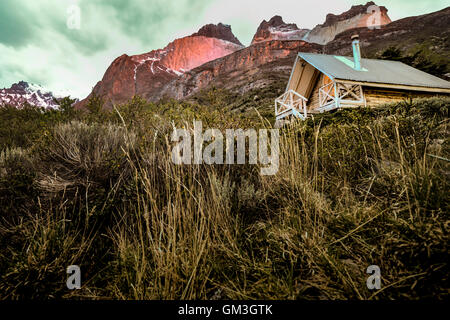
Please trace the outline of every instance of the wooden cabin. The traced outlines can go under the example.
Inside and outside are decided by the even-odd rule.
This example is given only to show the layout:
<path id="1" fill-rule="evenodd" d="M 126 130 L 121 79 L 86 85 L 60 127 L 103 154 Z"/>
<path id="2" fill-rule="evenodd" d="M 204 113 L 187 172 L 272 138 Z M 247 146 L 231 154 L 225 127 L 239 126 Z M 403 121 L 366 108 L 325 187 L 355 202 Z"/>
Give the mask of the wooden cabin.
<path id="1" fill-rule="evenodd" d="M 349 57 L 308 53 L 298 53 L 285 93 L 275 100 L 275 112 L 277 121 L 293 117 L 304 119 L 310 114 L 319 113 L 341 108 L 364 106 L 369 106 L 419 97 L 429 97 L 437 95 L 450 95 L 450 82 L 444 80 L 397 61 L 366 59 L 361 58 L 359 43 L 359 37 L 353 36 L 353 57 Z"/>

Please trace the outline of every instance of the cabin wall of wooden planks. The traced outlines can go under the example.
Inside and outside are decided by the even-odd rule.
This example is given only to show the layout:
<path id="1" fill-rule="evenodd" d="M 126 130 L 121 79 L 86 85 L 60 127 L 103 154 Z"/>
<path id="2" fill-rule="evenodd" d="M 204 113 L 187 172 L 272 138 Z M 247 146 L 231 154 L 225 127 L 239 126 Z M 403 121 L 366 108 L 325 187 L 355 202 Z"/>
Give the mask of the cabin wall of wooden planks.
<path id="1" fill-rule="evenodd" d="M 363 92 L 368 106 L 373 106 L 375 105 L 402 101 L 417 98 L 421 98 L 432 97 L 438 95 L 437 93 L 433 93 L 417 91 L 413 91 L 393 89 L 386 88 L 370 87 L 363 87 Z"/>
<path id="2" fill-rule="evenodd" d="M 363 93 L 366 100 L 366 106 L 372 106 L 395 102 L 399 102 L 416 98 L 426 98 L 447 94 L 407 90 L 395 89 L 363 86 Z M 319 90 L 327 80 L 328 77 L 321 72 L 317 77 L 314 84 L 310 95 L 309 95 L 307 104 L 308 112 L 314 113 L 315 109 L 319 108 Z M 351 105 L 351 107 L 355 107 L 355 105 Z M 334 95 L 334 90 L 331 94 Z"/>
<path id="3" fill-rule="evenodd" d="M 310 97 L 306 97 L 308 98 L 307 109 L 308 107 L 308 112 L 314 111 L 312 110 L 319 108 L 319 90 L 323 85 L 324 81 L 324 77 L 327 77 L 322 73 L 320 73 L 320 74 L 317 78 L 316 82 L 312 89 Z"/>

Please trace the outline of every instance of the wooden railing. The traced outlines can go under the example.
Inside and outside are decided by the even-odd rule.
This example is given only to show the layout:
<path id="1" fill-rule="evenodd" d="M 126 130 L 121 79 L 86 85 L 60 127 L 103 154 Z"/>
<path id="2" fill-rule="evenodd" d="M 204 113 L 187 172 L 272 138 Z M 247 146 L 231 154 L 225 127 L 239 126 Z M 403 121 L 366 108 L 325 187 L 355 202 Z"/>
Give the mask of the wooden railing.
<path id="1" fill-rule="evenodd" d="M 334 89 L 335 89 L 334 83 L 332 82 L 323 86 L 319 89 L 319 108 L 321 108 L 328 105 L 337 103 L 336 102 L 335 93 Z"/>
<path id="2" fill-rule="evenodd" d="M 275 100 L 275 113 L 277 120 L 292 115 L 298 117 L 302 119 L 306 119 L 307 115 L 307 108 L 306 104 L 308 100 L 304 97 L 293 90 L 289 90 Z"/>
<path id="3" fill-rule="evenodd" d="M 315 110 L 322 112 L 327 111 L 338 108 L 352 106 L 365 105 L 365 101 L 361 85 L 357 84 L 347 84 L 340 82 L 330 83 L 323 86 L 319 89 L 319 108 Z"/>
<path id="4" fill-rule="evenodd" d="M 365 103 L 362 87 L 361 85 L 357 84 L 347 84 L 338 82 L 337 85 L 337 90 L 339 97 L 339 101 L 345 104 L 360 104 Z"/>

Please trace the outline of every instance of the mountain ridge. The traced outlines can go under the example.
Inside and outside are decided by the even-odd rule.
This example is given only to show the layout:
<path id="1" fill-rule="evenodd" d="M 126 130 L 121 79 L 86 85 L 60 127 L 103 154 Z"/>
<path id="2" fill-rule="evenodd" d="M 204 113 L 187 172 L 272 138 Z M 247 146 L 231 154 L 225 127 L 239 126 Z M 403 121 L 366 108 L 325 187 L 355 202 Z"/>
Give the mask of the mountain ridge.
<path id="1" fill-rule="evenodd" d="M 196 33 L 182 38 L 176 39 L 162 49 L 153 50 L 147 53 L 131 56 L 123 55 L 115 59 L 103 76 L 102 80 L 98 82 L 88 97 L 75 106 L 82 109 L 92 95 L 100 96 L 106 100 L 106 106 L 110 108 L 114 104 L 124 103 L 135 95 L 139 95 L 149 100 L 168 83 L 184 73 L 209 61 L 217 59 L 244 48 L 240 42 L 233 34 L 230 26 L 220 23 L 216 25 L 205 25 Z"/>
<path id="2" fill-rule="evenodd" d="M 322 45 L 334 39 L 337 33 L 367 22 L 372 15 L 367 12 L 374 2 L 369 2 L 365 5 L 353 6 L 347 11 L 339 15 L 328 14 L 324 24 L 316 26 L 313 30 L 302 29 L 293 23 L 285 23 L 281 16 L 276 15 L 260 24 L 249 47 L 244 47 L 233 33 L 230 26 L 222 23 L 205 25 L 192 35 L 175 40 L 163 49 L 154 50 L 140 55 L 130 56 L 123 55 L 114 61 L 86 99 L 77 104 L 77 108 L 82 108 L 93 95 L 102 97 L 105 101 L 105 106 L 110 109 L 113 104 L 123 103 L 137 95 L 151 101 L 156 101 L 163 96 L 180 98 L 184 97 L 186 92 L 195 92 L 213 82 L 230 68 L 235 68 L 237 73 L 242 72 L 250 72 L 247 67 L 252 65 L 255 71 L 260 69 L 258 64 L 251 61 L 259 61 L 262 65 L 272 62 L 271 56 L 281 59 L 294 55 L 291 50 L 318 52 L 324 51 L 316 45 Z M 221 59 L 241 51 L 239 58 Z M 280 64 L 277 68 L 281 68 L 283 74 L 288 72 L 288 66 Z M 198 69 L 199 74 L 191 73 L 185 74 L 205 64 L 204 68 Z M 297 41 L 295 45 L 282 44 L 283 41 Z M 380 7 L 380 12 L 388 14 L 386 8 Z M 221 61 L 227 61 L 233 65 L 224 66 Z M 270 55 L 262 58 L 253 56 L 260 54 Z M 381 21 L 387 24 L 390 20 L 388 17 Z M 247 61 L 247 66 L 242 66 L 241 61 Z M 247 49 L 256 45 L 258 49 Z M 198 88 L 191 88 L 195 82 Z M 267 45 L 266 50 L 258 50 Z M 218 59 L 217 63 L 207 64 Z M 240 78 L 232 75 L 230 79 Z M 227 88 L 231 84 L 223 83 Z M 210 73 L 209 67 L 214 65 Z M 250 80 L 256 76 L 250 75 Z M 188 81 L 184 85 L 181 81 Z M 248 84 L 244 88 L 253 86 Z M 311 45 L 306 43 L 315 43 Z"/>
<path id="3" fill-rule="evenodd" d="M 137 55 L 123 55 L 115 59 L 106 71 L 102 79 L 97 83 L 88 97 L 76 104 L 76 108 L 83 108 L 92 96 L 98 96 L 104 99 L 106 108 L 111 108 L 113 104 L 125 103 L 137 94 L 147 100 L 156 102 L 164 97 L 179 99 L 184 99 L 198 91 L 212 85 L 234 90 L 240 93 L 272 83 L 279 80 L 286 81 L 296 55 L 298 51 L 334 54 L 351 54 L 351 46 L 350 35 L 360 32 L 362 49 L 370 48 L 370 52 L 380 49 L 384 44 L 393 39 L 400 44 L 415 38 L 410 31 L 415 28 L 401 28 L 402 23 L 391 22 L 385 7 L 379 7 L 374 13 L 372 0 L 364 5 L 357 5 L 340 14 L 328 14 L 324 23 L 317 25 L 313 30 L 301 29 L 296 24 L 284 22 L 282 17 L 276 15 L 260 24 L 249 47 L 244 47 L 233 33 L 230 26 L 222 23 L 205 25 L 196 32 L 188 36 L 174 40 L 164 48 Z M 421 24 L 421 28 L 436 33 L 436 28 Z M 391 25 L 395 27 L 390 34 L 384 30 L 391 30 Z M 375 20 L 374 16 L 378 11 L 380 15 Z M 367 27 L 377 25 L 376 29 Z M 393 30 L 400 24 L 399 30 Z M 396 34 L 405 35 L 399 38 Z"/>
<path id="4" fill-rule="evenodd" d="M 47 109 L 56 109 L 60 106 L 57 101 L 60 97 L 53 94 L 52 92 L 45 89 L 41 86 L 27 82 L 22 80 L 16 83 L 12 84 L 10 88 L 6 88 L 0 89 L 0 106 L 9 105 L 19 108 L 23 107 L 23 105 L 28 104 L 34 106 L 41 107 Z"/>

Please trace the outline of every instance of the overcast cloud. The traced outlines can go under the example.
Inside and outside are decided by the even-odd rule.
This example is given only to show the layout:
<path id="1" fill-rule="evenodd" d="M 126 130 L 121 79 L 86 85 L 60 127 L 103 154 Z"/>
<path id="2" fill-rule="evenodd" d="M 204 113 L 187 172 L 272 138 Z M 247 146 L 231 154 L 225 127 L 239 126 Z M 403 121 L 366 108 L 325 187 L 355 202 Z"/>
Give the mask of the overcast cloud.
<path id="1" fill-rule="evenodd" d="M 295 23 L 300 27 L 312 28 L 317 24 L 323 22 L 327 13 L 338 14 L 349 9 L 352 4 L 360 4 L 367 1 L 333 0 L 326 1 L 306 0 L 279 0 L 275 1 L 255 0 L 43 0 L 36 1 L 23 0 L 0 0 L 0 88 L 8 87 L 13 83 L 23 80 L 39 84 L 56 92 L 70 94 L 75 97 L 84 98 L 102 77 L 107 68 L 114 59 L 124 53 L 131 55 L 146 52 L 163 47 L 176 38 L 192 34 L 205 24 L 222 22 L 231 25 L 234 33 L 245 44 L 249 44 L 260 22 L 277 14 L 282 16 L 286 22 Z M 375 2 L 379 5 L 384 5 L 388 8 L 391 19 L 396 20 L 407 16 L 423 14 L 442 9 L 448 5 L 447 0 L 387 0 Z M 67 9 L 75 4 L 81 8 L 81 30 L 72 30 L 67 27 Z"/>

